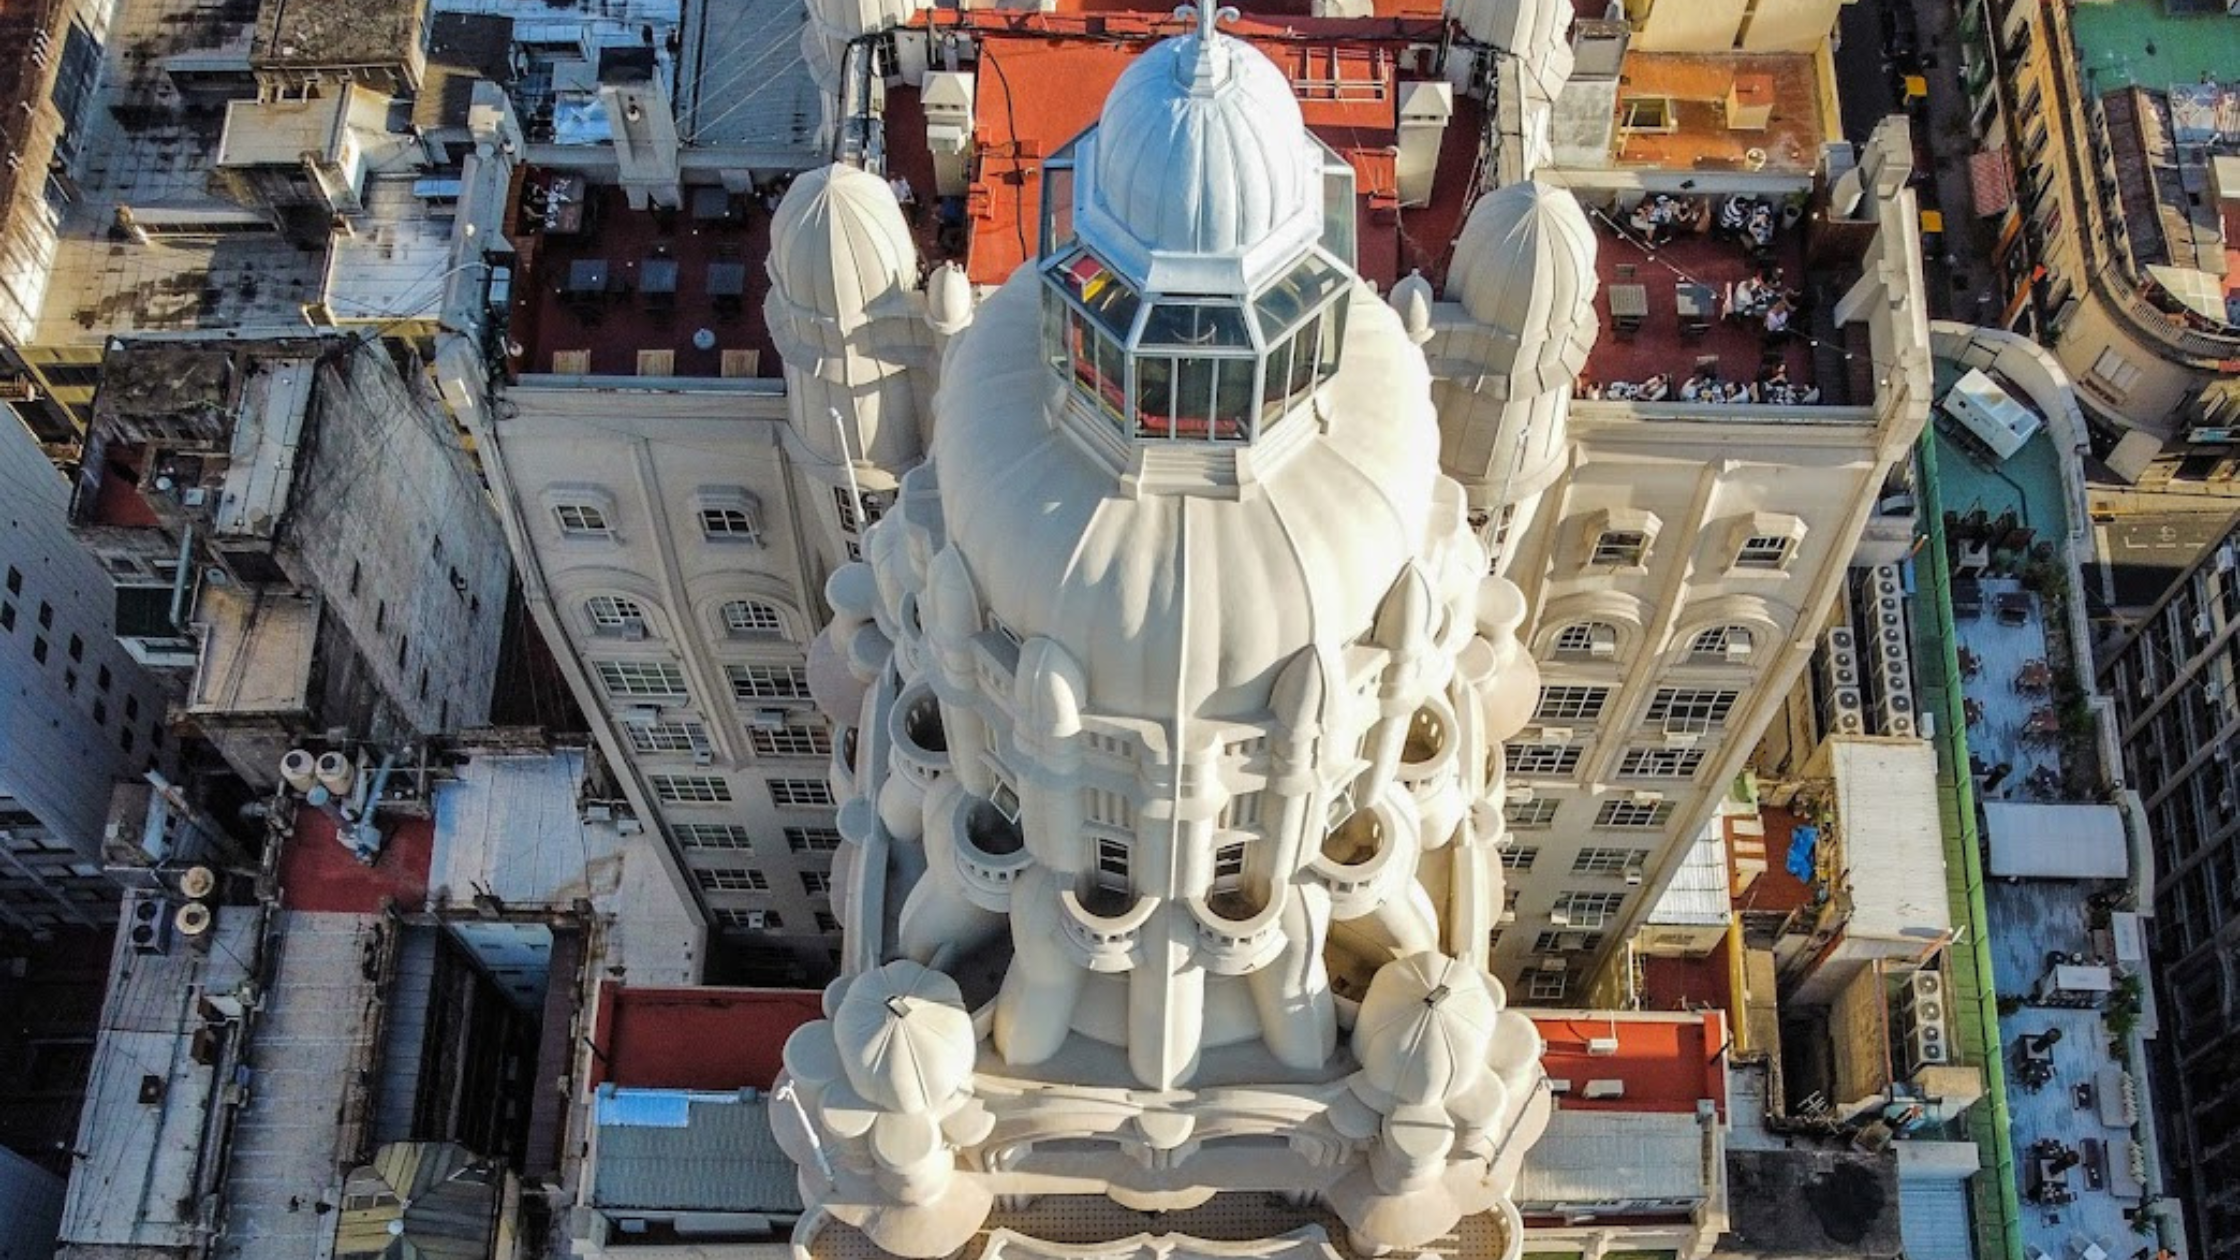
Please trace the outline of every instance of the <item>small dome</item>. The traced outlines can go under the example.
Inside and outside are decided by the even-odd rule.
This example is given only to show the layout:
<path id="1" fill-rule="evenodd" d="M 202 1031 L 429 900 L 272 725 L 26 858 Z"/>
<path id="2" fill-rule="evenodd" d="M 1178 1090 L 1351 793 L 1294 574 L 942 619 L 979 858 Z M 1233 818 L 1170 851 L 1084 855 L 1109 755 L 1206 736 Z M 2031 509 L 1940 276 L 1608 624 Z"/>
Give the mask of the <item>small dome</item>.
<path id="1" fill-rule="evenodd" d="M 954 979 L 913 961 L 899 959 L 857 977 L 849 986 L 832 1023 L 834 1039 L 841 1048 L 846 1076 L 857 1093 L 875 1107 L 896 1112 L 925 1112 L 946 1101 L 971 1080 L 976 1051 L 976 1036 Z"/>
<path id="2" fill-rule="evenodd" d="M 963 269 L 953 262 L 948 262 L 935 269 L 927 282 L 929 324 L 939 333 L 954 336 L 971 322 L 974 301 L 970 283 Z"/>
<path id="3" fill-rule="evenodd" d="M 1307 133 L 1288 79 L 1267 57 L 1243 41 L 1205 31 L 1164 41 L 1144 53 L 1120 78 L 1103 108 L 1094 141 L 1094 204 L 1131 237 L 1141 251 L 1201 255 L 1238 255 L 1311 207 L 1319 215 L 1321 155 Z"/>
<path id="4" fill-rule="evenodd" d="M 1469 1087 L 1485 1068 L 1501 1006 L 1495 992 L 1479 969 L 1446 954 L 1423 952 L 1396 959 L 1377 971 L 1364 998 L 1352 1033 L 1352 1049 L 1370 1083 L 1406 1106 L 1438 1103 Z"/>
<path id="5" fill-rule="evenodd" d="M 801 174 L 787 191 L 773 218 L 767 267 L 776 293 L 797 314 L 854 326 L 873 316 L 892 313 L 916 283 L 916 248 L 893 192 L 882 179 L 851 166 L 833 165 Z"/>
<path id="6" fill-rule="evenodd" d="M 1595 325 L 1593 300 L 1599 284 L 1595 273 L 1596 241 L 1588 218 L 1570 191 L 1532 179 L 1506 185 L 1482 197 L 1472 210 L 1456 246 L 1447 284 L 1448 296 L 1461 302 L 1474 320 L 1513 340 L 1543 337 L 1556 342 L 1568 341 L 1577 330 Z"/>
<path id="7" fill-rule="evenodd" d="M 1388 298 L 1388 303 L 1400 315 L 1403 329 L 1411 342 L 1422 346 L 1432 335 L 1432 311 L 1433 293 L 1430 283 L 1417 271 L 1412 270 L 1409 275 L 1396 283 Z"/>

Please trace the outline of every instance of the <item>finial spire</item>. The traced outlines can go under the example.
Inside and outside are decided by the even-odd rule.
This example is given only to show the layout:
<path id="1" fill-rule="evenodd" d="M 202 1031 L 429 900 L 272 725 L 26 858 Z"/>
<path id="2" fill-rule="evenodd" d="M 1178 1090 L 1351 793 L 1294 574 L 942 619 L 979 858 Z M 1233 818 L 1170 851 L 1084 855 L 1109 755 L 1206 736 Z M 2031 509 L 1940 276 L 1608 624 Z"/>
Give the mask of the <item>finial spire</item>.
<path id="1" fill-rule="evenodd" d="M 1242 16 L 1235 7 L 1219 5 L 1213 0 L 1199 0 L 1194 4 L 1185 4 L 1174 10 L 1177 19 L 1197 21 L 1195 56 L 1187 63 L 1190 74 L 1189 85 L 1196 91 L 1209 91 L 1227 78 L 1228 52 L 1216 41 L 1217 25 L 1223 20 L 1235 21 Z"/>

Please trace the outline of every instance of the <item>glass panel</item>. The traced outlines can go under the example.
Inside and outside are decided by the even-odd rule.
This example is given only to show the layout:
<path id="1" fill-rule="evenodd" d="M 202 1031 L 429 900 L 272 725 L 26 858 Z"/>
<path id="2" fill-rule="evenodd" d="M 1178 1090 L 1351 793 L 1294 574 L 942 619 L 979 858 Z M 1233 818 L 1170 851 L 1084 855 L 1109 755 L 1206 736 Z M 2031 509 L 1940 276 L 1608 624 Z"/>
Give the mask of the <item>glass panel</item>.
<path id="1" fill-rule="evenodd" d="M 1320 324 L 1321 345 L 1317 370 L 1317 383 L 1327 381 L 1337 370 L 1346 318 L 1347 302 L 1342 298 L 1324 311 Z"/>
<path id="2" fill-rule="evenodd" d="M 1076 297 L 1093 318 L 1118 340 L 1124 342 L 1130 334 L 1141 297 L 1100 260 L 1084 250 L 1067 259 L 1053 270 L 1052 275 L 1066 290 Z"/>
<path id="3" fill-rule="evenodd" d="M 1136 433 L 1138 437 L 1163 438 L 1174 436 L 1172 417 L 1174 398 L 1175 363 L 1172 359 L 1162 356 L 1138 354 L 1134 359 L 1137 379 L 1136 408 Z"/>
<path id="4" fill-rule="evenodd" d="M 1212 346 L 1249 348 L 1251 344 L 1240 307 L 1220 305 L 1162 304 L 1154 307 L 1145 322 L 1140 345 L 1200 347 Z"/>
<path id="5" fill-rule="evenodd" d="M 1075 239 L 1072 222 L 1073 206 L 1074 172 L 1071 166 L 1053 165 L 1045 165 L 1043 180 L 1042 222 L 1040 256 L 1047 258 L 1069 247 Z"/>
<path id="6" fill-rule="evenodd" d="M 1125 361 L 1117 341 L 1101 332 L 1095 334 L 1096 372 L 1099 378 L 1098 399 L 1116 415 L 1125 415 L 1124 374 Z"/>
<path id="7" fill-rule="evenodd" d="M 1213 430 L 1217 441 L 1243 441 L 1249 438 L 1249 423 L 1252 407 L 1253 375 L 1254 361 L 1249 359 L 1223 360 L 1216 361 L 1216 381 Z"/>
<path id="8" fill-rule="evenodd" d="M 1325 167 L 1323 180 L 1324 218 L 1322 246 L 1350 267 L 1356 264 L 1357 209 L 1354 170 L 1341 160 Z"/>
<path id="9" fill-rule="evenodd" d="M 1319 316 L 1301 329 L 1293 338 L 1294 349 L 1288 392 L 1293 406 L 1302 399 L 1316 379 L 1315 370 L 1316 354 L 1320 345 Z"/>
<path id="10" fill-rule="evenodd" d="M 1054 289 L 1045 286 L 1043 290 L 1043 338 L 1046 361 L 1063 375 L 1068 369 L 1067 328 L 1070 308 Z"/>
<path id="11" fill-rule="evenodd" d="M 1286 276 L 1275 283 L 1256 300 L 1256 313 L 1264 342 L 1271 343 L 1344 286 L 1344 274 L 1318 256 L 1310 255 Z"/>
<path id="12" fill-rule="evenodd" d="M 1293 349 L 1291 341 L 1287 338 L 1274 345 L 1265 357 L 1265 368 L 1262 386 L 1262 426 L 1273 422 L 1284 408 L 1287 399 L 1290 364 Z"/>
<path id="13" fill-rule="evenodd" d="M 1181 437 L 1202 440 L 1215 434 L 1212 421 L 1213 387 L 1216 360 L 1202 357 L 1186 357 L 1177 361 L 1176 414 L 1176 434 Z"/>

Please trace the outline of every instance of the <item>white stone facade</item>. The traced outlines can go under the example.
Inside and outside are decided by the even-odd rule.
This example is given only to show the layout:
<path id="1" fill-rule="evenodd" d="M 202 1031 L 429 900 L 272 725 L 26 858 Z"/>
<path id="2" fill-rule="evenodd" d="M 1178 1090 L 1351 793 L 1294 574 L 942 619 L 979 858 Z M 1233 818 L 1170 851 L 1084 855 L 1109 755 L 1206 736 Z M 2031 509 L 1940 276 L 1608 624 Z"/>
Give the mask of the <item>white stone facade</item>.
<path id="1" fill-rule="evenodd" d="M 896 1255 L 945 1256 L 988 1223 L 991 1209 L 1039 1196 L 1104 1195 L 1144 1212 L 1192 1208 L 1227 1192 L 1275 1192 L 1335 1217 L 1355 1252 L 1428 1245 L 1470 1215 L 1496 1223 L 1484 1254 L 1518 1255 L 1523 1228 L 1506 1195 L 1549 1110 L 1537 1033 L 1484 968 L 1504 900 L 1501 741 L 1528 717 L 1537 677 L 1515 636 L 1526 609 L 1476 539 L 1461 486 L 1441 474 L 1429 376 L 1402 323 L 1322 240 L 1320 150 L 1279 74 L 1244 43 L 1204 32 L 1156 45 L 1125 72 L 1098 125 L 1069 147 L 1076 227 L 986 300 L 948 349 L 929 462 L 902 476 L 898 502 L 868 537 L 865 562 L 835 573 L 820 706 L 852 730 L 853 759 L 834 767 L 844 845 L 834 867 L 848 971 L 826 994 L 830 1015 L 789 1042 L 779 1138 L 802 1167 L 807 1250 L 825 1228 L 853 1228 Z"/>

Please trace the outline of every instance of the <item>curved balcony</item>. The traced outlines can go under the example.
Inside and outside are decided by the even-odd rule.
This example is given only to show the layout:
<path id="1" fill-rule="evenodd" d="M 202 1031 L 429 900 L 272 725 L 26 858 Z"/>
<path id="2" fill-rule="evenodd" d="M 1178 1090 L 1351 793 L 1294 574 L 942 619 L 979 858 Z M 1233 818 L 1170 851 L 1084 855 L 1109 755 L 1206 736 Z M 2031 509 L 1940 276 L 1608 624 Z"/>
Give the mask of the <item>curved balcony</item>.
<path id="1" fill-rule="evenodd" d="M 911 684 L 898 695 L 888 715 L 888 731 L 891 748 L 890 763 L 897 773 L 910 777 L 926 789 L 951 768 L 939 699 L 926 682 L 920 681 Z"/>
<path id="2" fill-rule="evenodd" d="M 1062 888 L 1059 893 L 1064 939 L 1078 963 L 1089 970 L 1102 973 L 1125 971 L 1134 966 L 1133 952 L 1144 924 L 1158 904 L 1151 896 L 1134 896 L 1084 881 L 1082 888 Z"/>
<path id="3" fill-rule="evenodd" d="M 1432 696 L 1411 717 L 1403 743 L 1396 775 L 1401 781 L 1413 785 L 1438 776 L 1451 768 L 1457 755 L 1460 738 L 1454 713 L 1444 697 Z"/>
<path id="4" fill-rule="evenodd" d="M 1333 917 L 1341 921 L 1366 915 L 1384 900 L 1402 865 L 1394 855 L 1413 846 L 1402 844 L 1399 819 L 1388 804 L 1380 802 L 1357 810 L 1324 836 L 1318 853 L 1307 862 L 1307 873 L 1331 893 Z"/>
<path id="5" fill-rule="evenodd" d="M 856 794 L 856 758 L 858 743 L 858 728 L 852 725 L 842 727 L 835 733 L 827 776 L 829 785 L 837 799 L 846 799 Z"/>
<path id="6" fill-rule="evenodd" d="M 954 855 L 957 871 L 974 903 L 1000 914 L 1007 908 L 1012 883 L 1032 862 L 1019 826 L 986 800 L 967 797 L 956 813 Z"/>
<path id="7" fill-rule="evenodd" d="M 1186 901 L 1197 927 L 1199 961 L 1212 973 L 1226 975 L 1242 975 L 1261 968 L 1274 959 L 1285 941 L 1280 926 L 1283 901 L 1280 885 L 1271 896 L 1241 884 L 1234 888 L 1218 890 Z"/>

